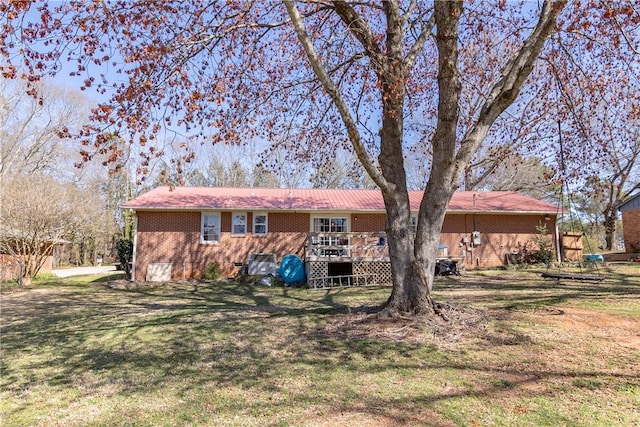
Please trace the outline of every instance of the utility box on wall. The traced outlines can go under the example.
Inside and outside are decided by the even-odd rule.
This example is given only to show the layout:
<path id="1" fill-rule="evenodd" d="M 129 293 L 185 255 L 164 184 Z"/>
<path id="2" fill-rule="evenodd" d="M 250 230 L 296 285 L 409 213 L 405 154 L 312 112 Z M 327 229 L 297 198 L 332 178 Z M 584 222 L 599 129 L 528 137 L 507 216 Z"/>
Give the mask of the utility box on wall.
<path id="1" fill-rule="evenodd" d="M 478 231 L 473 231 L 472 234 L 472 242 L 474 246 L 476 246 L 482 244 L 481 235 L 482 234 Z"/>
<path id="2" fill-rule="evenodd" d="M 271 253 L 256 253 L 254 254 L 250 254 L 249 258 L 248 267 L 248 275 L 275 275 L 276 271 L 276 258 L 275 254 Z"/>

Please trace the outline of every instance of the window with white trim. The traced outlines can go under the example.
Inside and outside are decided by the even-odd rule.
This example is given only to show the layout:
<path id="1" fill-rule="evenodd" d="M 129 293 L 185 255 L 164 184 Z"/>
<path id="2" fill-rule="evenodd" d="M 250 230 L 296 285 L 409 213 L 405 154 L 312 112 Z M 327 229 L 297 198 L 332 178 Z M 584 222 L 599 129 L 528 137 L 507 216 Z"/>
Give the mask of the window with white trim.
<path id="1" fill-rule="evenodd" d="M 220 238 L 220 217 L 219 213 L 202 213 L 201 230 L 201 242 L 206 243 L 218 243 Z"/>
<path id="2" fill-rule="evenodd" d="M 267 213 L 253 213 L 253 235 L 266 235 L 268 230 L 268 218 Z"/>
<path id="3" fill-rule="evenodd" d="M 349 236 L 324 236 L 313 236 L 311 241 L 312 245 L 320 247 L 321 248 L 314 251 L 320 256 L 348 256 Z M 312 231 L 316 233 L 348 233 L 348 221 L 346 217 L 314 217 L 312 221 Z M 327 246 L 332 248 L 322 248 Z"/>
<path id="4" fill-rule="evenodd" d="M 233 213 L 232 218 L 232 235 L 245 235 L 247 230 L 246 213 Z"/>
<path id="5" fill-rule="evenodd" d="M 413 232 L 414 236 L 417 230 L 417 217 L 415 216 L 411 216 L 411 222 L 410 226 L 411 230 Z"/>
<path id="6" fill-rule="evenodd" d="M 313 217 L 313 232 L 330 232 L 334 233 L 348 232 L 348 221 L 346 217 Z"/>

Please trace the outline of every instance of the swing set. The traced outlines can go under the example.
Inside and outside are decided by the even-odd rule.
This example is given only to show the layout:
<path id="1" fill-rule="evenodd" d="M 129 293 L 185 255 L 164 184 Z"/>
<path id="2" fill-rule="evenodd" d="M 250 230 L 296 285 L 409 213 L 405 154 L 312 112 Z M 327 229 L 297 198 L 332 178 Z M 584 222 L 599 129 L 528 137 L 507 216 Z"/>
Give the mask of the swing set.
<path id="1" fill-rule="evenodd" d="M 547 270 L 542 275 L 543 278 L 552 278 L 558 281 L 563 280 L 585 281 L 592 282 L 601 282 L 605 280 L 605 276 L 599 273 L 598 264 L 599 259 L 593 256 L 585 256 L 585 259 L 578 260 L 578 271 L 561 271 L 562 257 L 564 257 L 565 246 L 562 244 L 562 250 L 557 253 L 560 255 L 557 271 L 549 271 L 550 263 L 547 264 Z M 571 231 L 575 233 L 573 228 L 576 223 L 573 217 L 573 208 L 570 191 L 564 175 L 565 167 L 564 158 L 564 154 L 560 121 L 558 121 L 558 131 L 560 147 L 560 158 L 562 174 L 562 183 L 560 191 L 560 205 L 557 210 L 564 209 L 565 201 L 565 187 L 567 196 L 567 207 L 569 212 Z M 595 267 L 595 275 L 590 272 L 584 272 L 583 267 L 585 261 Z M 579 221 L 581 230 L 580 236 L 585 236 L 584 229 L 581 221 Z M 589 253 L 593 253 L 590 246 L 589 240 L 585 240 Z M 564 215 L 561 215 L 561 221 L 564 222 Z"/>

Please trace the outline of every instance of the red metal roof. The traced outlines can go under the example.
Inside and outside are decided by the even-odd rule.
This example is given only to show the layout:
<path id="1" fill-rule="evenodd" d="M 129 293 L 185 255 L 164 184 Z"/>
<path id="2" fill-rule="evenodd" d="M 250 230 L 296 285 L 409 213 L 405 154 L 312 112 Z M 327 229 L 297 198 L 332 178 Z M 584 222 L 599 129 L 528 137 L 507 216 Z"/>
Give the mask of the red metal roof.
<path id="1" fill-rule="evenodd" d="M 233 210 L 285 210 L 308 211 L 377 211 L 384 212 L 384 203 L 379 190 L 326 189 L 298 188 L 235 188 L 213 187 L 158 187 L 124 204 L 123 208 L 139 210 L 172 209 L 189 210 L 216 209 Z M 458 191 L 454 193 L 448 207 L 448 212 L 501 212 L 542 213 L 555 214 L 558 210 L 557 206 L 514 192 L 505 191 L 471 192 Z M 423 192 L 419 191 L 411 191 L 409 195 L 412 209 L 418 211 Z"/>

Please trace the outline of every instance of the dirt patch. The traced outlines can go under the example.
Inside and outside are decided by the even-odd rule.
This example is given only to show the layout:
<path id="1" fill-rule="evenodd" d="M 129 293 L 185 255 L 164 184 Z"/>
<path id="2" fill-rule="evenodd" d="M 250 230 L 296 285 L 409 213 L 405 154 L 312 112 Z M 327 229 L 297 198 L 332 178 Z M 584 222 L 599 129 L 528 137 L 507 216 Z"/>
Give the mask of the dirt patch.
<path id="1" fill-rule="evenodd" d="M 335 315 L 324 325 L 320 327 L 320 333 L 352 339 L 364 338 L 435 345 L 440 349 L 452 350 L 464 347 L 474 341 L 483 340 L 500 345 L 514 345 L 532 343 L 535 338 L 515 330 L 502 330 L 490 327 L 492 323 L 511 320 L 517 320 L 528 323 L 541 323 L 585 341 L 600 341 L 610 344 L 640 350 L 640 319 L 628 316 L 615 315 L 596 311 L 562 307 L 557 307 L 524 311 L 478 309 L 449 303 L 446 310 L 448 321 L 436 316 L 418 316 L 408 319 L 391 319 L 381 318 L 366 310 L 357 311 L 351 314 Z"/>
<path id="2" fill-rule="evenodd" d="M 564 330 L 593 339 L 602 339 L 611 344 L 617 344 L 622 346 L 640 350 L 640 318 L 618 315 L 591 310 L 587 310 L 572 308 L 554 308 L 553 311 L 536 310 L 530 315 L 540 322 L 556 326 Z"/>
<path id="3" fill-rule="evenodd" d="M 319 328 L 319 333 L 351 339 L 365 338 L 407 343 L 434 344 L 440 348 L 452 349 L 465 344 L 469 339 L 487 335 L 487 325 L 493 315 L 486 310 L 452 304 L 447 304 L 443 309 L 449 321 L 439 316 L 427 315 L 416 316 L 409 318 L 392 318 L 380 317 L 366 309 L 357 310 L 351 314 L 335 315 L 331 317 L 327 323 Z"/>

